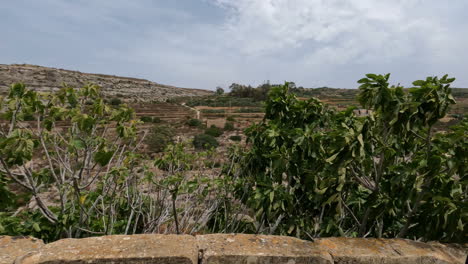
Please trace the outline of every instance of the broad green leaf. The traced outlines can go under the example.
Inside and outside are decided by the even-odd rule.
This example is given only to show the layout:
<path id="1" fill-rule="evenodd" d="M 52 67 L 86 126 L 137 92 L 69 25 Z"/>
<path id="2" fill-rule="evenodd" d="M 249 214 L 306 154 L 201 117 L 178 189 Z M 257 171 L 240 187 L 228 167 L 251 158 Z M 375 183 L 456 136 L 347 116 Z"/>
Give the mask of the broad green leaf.
<path id="1" fill-rule="evenodd" d="M 95 154 L 94 159 L 94 161 L 98 163 L 98 164 L 102 166 L 106 166 L 108 164 L 114 153 L 113 151 L 99 151 Z"/>

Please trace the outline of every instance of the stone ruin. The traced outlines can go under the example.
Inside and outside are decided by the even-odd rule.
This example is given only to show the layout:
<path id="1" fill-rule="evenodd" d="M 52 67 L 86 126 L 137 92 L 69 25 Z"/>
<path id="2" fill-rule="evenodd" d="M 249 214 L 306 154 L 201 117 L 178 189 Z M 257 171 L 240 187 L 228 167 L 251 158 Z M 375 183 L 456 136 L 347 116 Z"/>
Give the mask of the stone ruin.
<path id="1" fill-rule="evenodd" d="M 184 235 L 169 235 L 148 234 L 144 235 L 117 235 L 76 239 L 63 239 L 46 245 L 41 240 L 29 237 L 18 237 L 0 236 L 0 264 L 15 263 L 22 264 L 45 263 L 49 264 L 62 263 L 136 263 L 140 264 L 153 263 L 181 264 L 238 263 L 252 264 L 257 263 L 274 263 L 297 264 L 306 263 L 329 264 L 339 263 L 370 264 L 382 263 L 387 264 L 433 263 L 442 264 L 464 264 L 467 260 L 467 245 L 448 245 L 435 242 L 425 243 L 402 239 L 348 238 L 320 238 L 312 242 L 290 237 L 238 234 Z"/>

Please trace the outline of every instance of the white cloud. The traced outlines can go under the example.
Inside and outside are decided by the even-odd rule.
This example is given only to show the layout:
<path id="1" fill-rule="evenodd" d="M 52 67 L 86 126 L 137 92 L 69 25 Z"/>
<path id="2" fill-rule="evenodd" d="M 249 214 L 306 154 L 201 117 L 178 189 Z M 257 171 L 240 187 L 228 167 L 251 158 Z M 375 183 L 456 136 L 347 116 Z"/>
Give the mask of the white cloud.
<path id="1" fill-rule="evenodd" d="M 308 71 L 309 76 L 321 77 L 329 75 L 338 67 L 361 65 L 364 71 L 370 69 L 366 65 L 386 71 L 401 71 L 408 68 L 430 75 L 444 69 L 448 72 L 460 73 L 461 58 L 468 59 L 467 52 L 461 54 L 463 43 L 467 44 L 467 27 L 455 27 L 444 18 L 448 13 L 456 11 L 457 6 L 465 6 L 459 1 L 450 2 L 453 6 L 446 4 L 442 10 L 438 9 L 435 1 L 425 0 L 292 0 L 210 0 L 215 4 L 225 9 L 228 14 L 228 18 L 219 33 L 229 38 L 228 47 L 237 51 L 240 55 L 261 60 L 274 57 L 289 58 L 285 61 L 276 60 L 277 64 L 289 65 L 296 70 Z M 280 74 L 294 76 L 298 75 L 287 69 Z M 403 76 L 404 81 L 419 77 Z M 413 65 L 415 61 L 422 64 Z M 355 75 L 356 80 L 360 77 Z M 276 66 L 265 66 L 272 68 Z"/>
<path id="2" fill-rule="evenodd" d="M 405 43 L 414 33 L 418 33 L 422 30 L 438 28 L 437 21 L 432 18 L 420 18 L 413 11 L 418 5 L 419 1 L 397 0 L 358 0 L 354 1 L 342 0 L 332 0 L 328 1 L 316 0 L 212 0 L 219 5 L 230 11 L 230 17 L 225 26 L 226 33 L 234 40 L 233 45 L 237 46 L 242 53 L 249 55 L 256 55 L 269 54 L 299 47 L 305 43 L 312 43 L 320 47 L 312 51 L 318 54 L 336 51 L 339 58 L 342 52 L 350 49 L 356 53 L 368 51 L 373 52 L 387 49 L 391 50 L 394 56 L 403 56 L 412 51 L 409 44 Z M 346 55 L 344 57 L 352 58 L 352 56 Z"/>

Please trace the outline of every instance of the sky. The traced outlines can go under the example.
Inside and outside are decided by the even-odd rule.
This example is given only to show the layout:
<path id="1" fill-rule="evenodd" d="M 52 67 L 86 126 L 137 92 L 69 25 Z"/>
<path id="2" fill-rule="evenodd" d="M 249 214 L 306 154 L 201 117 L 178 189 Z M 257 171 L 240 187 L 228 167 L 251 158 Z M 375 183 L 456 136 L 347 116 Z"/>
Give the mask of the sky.
<path id="1" fill-rule="evenodd" d="M 457 78 L 454 87 L 468 87 L 468 0 L 208 0 L 5 0 L 0 2 L 0 64 L 24 63 L 96 73 L 142 78 L 161 83 L 190 88 L 214 89 L 218 86 L 226 88 L 232 83 L 258 85 L 268 81 L 275 84 L 293 80 L 297 85 L 310 88 L 323 86 L 356 89 L 358 80 L 368 73 L 392 73 L 391 83 L 410 86 L 412 81 L 430 76 L 447 74 Z"/>

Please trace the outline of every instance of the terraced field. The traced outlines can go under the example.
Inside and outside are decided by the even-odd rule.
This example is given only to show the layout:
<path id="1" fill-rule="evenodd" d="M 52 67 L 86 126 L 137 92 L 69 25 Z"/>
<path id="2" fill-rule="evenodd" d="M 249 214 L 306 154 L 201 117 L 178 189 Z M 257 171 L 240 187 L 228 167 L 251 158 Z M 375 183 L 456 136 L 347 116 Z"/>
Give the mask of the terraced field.
<path id="1" fill-rule="evenodd" d="M 175 104 L 160 102 L 156 103 L 142 103 L 138 104 L 132 103 L 128 105 L 135 110 L 137 117 L 147 117 L 158 118 L 163 121 L 173 122 L 185 120 L 192 118 L 196 118 L 196 112 L 188 107 L 179 104 Z"/>

